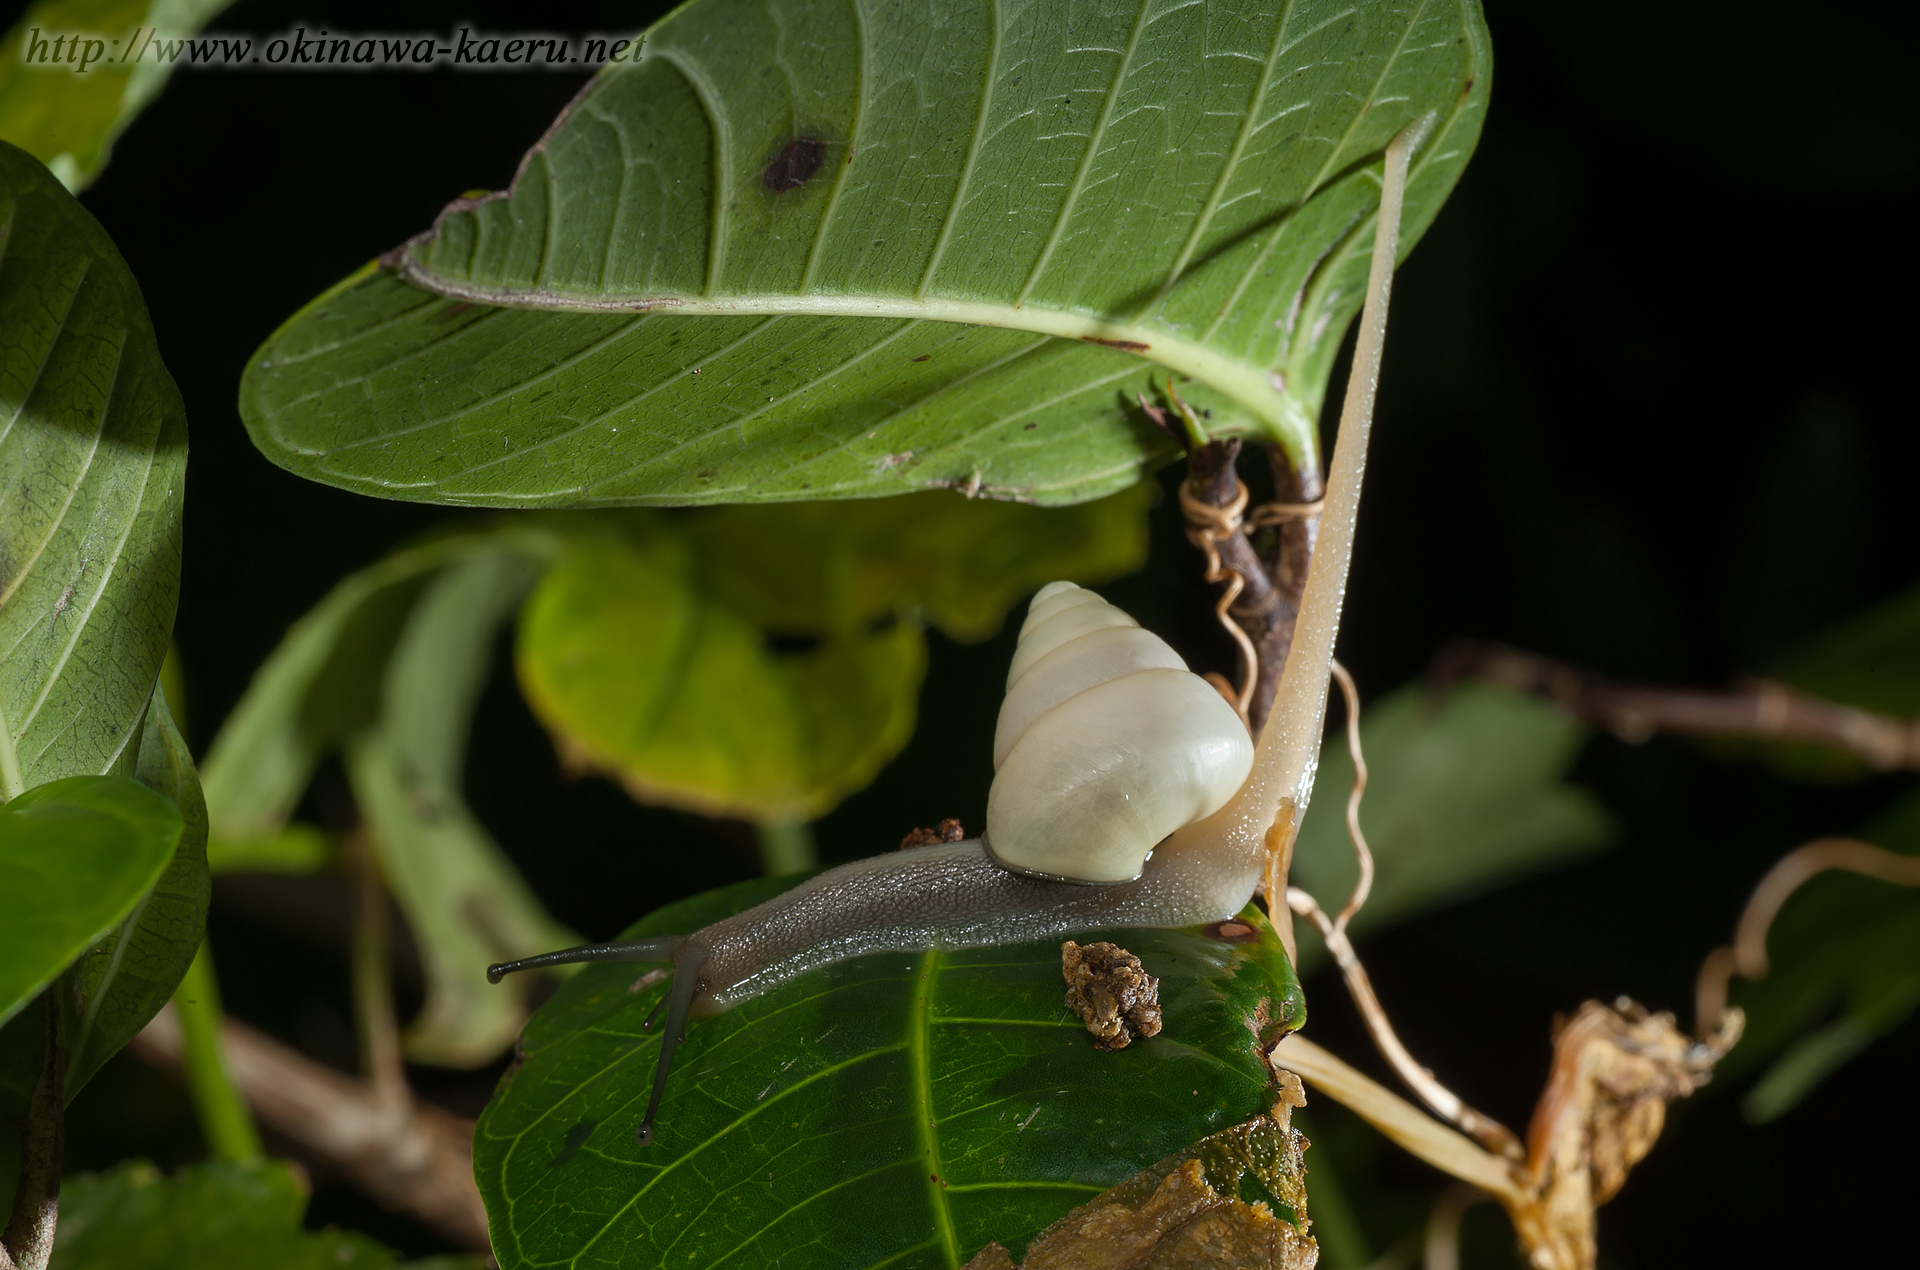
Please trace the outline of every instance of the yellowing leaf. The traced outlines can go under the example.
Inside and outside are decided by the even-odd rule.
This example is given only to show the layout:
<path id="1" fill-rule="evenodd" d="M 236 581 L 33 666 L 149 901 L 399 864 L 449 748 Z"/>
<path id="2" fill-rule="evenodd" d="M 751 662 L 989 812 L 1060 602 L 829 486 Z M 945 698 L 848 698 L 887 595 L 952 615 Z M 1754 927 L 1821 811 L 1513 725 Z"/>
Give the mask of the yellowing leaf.
<path id="1" fill-rule="evenodd" d="M 641 800 L 769 823 L 815 817 L 867 781 L 910 737 L 925 654 L 920 631 L 906 623 L 872 635 L 856 632 L 833 636 L 808 653 L 774 653 L 756 625 L 696 587 L 690 551 L 663 520 L 649 520 L 644 536 L 588 538 L 543 580 L 523 610 L 517 660 L 524 692 L 573 765 L 615 774 Z"/>

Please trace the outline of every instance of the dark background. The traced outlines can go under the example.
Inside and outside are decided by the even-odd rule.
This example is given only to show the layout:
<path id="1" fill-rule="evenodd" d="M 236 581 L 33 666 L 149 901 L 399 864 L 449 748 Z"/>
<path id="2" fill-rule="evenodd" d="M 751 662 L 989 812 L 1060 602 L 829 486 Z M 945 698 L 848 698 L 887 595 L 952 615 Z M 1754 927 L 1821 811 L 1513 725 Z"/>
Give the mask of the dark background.
<path id="1" fill-rule="evenodd" d="M 1451 636 L 1492 637 L 1625 677 L 1716 686 L 1759 670 L 1820 626 L 1920 581 L 1912 322 L 1920 105 L 1910 61 L 1920 30 L 1912 8 L 1722 0 L 1491 2 L 1497 74 L 1485 137 L 1463 183 L 1397 283 L 1385 385 L 1341 654 L 1372 696 L 1417 676 Z M 186 575 L 178 625 L 191 738 L 201 749 L 285 628 L 345 573 L 457 512 L 363 499 L 291 478 L 254 453 L 234 409 L 242 362 L 278 323 L 321 289 L 423 227 L 451 196 L 501 185 L 582 78 L 576 74 L 182 72 L 122 139 L 86 201 L 134 267 L 193 422 Z M 1361 949 L 1411 1048 L 1467 1097 L 1511 1124 L 1524 1123 L 1545 1071 L 1552 1014 L 1620 994 L 1687 1014 L 1699 955 L 1724 940 L 1748 888 L 1771 860 L 1809 836 L 1855 828 L 1908 783 L 1807 787 L 1669 740 L 1635 747 L 1598 738 L 1575 772 L 1612 812 L 1620 833 L 1607 855 L 1376 935 Z M 1678 1107 L 1664 1140 L 1600 1220 L 1604 1264 L 1647 1267 L 1903 1260 L 1919 1114 L 1920 1026 L 1910 1019 L 1779 1122 L 1756 1129 L 1739 1118 L 1737 1088 L 1715 1088 Z M 606 782 L 565 782 L 503 665 L 482 706 L 469 768 L 472 801 L 560 920 L 602 938 L 657 904 L 755 871 L 747 830 L 637 807 Z M 211 931 L 234 1012 L 344 1068 L 353 1054 L 333 884 L 223 880 Z M 992 712 L 1012 640 L 964 648 L 935 637 L 920 736 L 879 781 L 817 826 L 828 860 L 868 854 L 946 813 L 982 821 Z M 632 30 L 655 5 L 241 2 L 213 25 L 265 34 L 302 20 L 336 29 Z M 75 1106 L 72 1164 L 99 1168 L 132 1151 L 180 1163 L 200 1152 L 184 1094 L 123 1057 Z M 1440 1180 L 1318 1103 L 1313 1127 L 1379 1254 L 1418 1220 Z M 1148 570 L 1107 590 L 1202 664 L 1225 666 L 1194 559 L 1163 501 Z M 413 1252 L 438 1245 L 321 1172 L 309 1220 L 357 1226 Z M 1310 980 L 1317 1038 L 1357 1061 L 1371 1055 L 1335 979 Z M 429 1095 L 471 1115 L 498 1073 L 414 1072 Z M 1504 1221 L 1485 1208 L 1468 1220 L 1469 1265 L 1515 1265 Z M 338 773 L 324 775 L 307 810 L 324 819 L 349 815 Z"/>

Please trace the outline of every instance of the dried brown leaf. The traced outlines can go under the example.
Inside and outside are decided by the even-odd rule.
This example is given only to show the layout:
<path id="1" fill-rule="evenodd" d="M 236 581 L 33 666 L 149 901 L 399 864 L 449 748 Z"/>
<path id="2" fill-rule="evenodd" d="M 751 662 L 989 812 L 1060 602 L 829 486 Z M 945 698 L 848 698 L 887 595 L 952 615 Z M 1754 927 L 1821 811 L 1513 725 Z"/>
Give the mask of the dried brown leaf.
<path id="1" fill-rule="evenodd" d="M 1511 1211 L 1531 1264 L 1541 1270 L 1590 1270 L 1595 1264 L 1595 1209 L 1618 1193 L 1632 1167 L 1650 1151 L 1663 1128 L 1666 1105 L 1706 1084 L 1724 1048 L 1698 1043 L 1677 1028 L 1672 1014 L 1651 1014 L 1623 997 L 1612 1008 L 1592 1000 L 1558 1026 L 1553 1066 L 1528 1131 L 1529 1203 Z"/>

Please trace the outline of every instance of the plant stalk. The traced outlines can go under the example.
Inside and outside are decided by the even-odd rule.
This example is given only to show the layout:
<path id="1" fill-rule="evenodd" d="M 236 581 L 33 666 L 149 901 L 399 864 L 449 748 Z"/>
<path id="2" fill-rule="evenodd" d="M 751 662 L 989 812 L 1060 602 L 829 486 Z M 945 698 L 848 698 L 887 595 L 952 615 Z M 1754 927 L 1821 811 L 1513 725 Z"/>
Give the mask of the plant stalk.
<path id="1" fill-rule="evenodd" d="M 819 867 L 818 853 L 810 824 L 804 820 L 764 824 L 757 827 L 758 848 L 763 872 L 770 876 L 811 870 Z"/>
<path id="2" fill-rule="evenodd" d="M 179 1012 L 184 1044 L 184 1068 L 204 1138 L 214 1159 L 249 1162 L 264 1155 L 262 1142 L 249 1108 L 237 1089 L 221 1040 L 223 1014 L 215 972 L 208 944 L 204 940 L 173 998 Z"/>
<path id="3" fill-rule="evenodd" d="M 64 1149 L 64 1081 L 67 1056 L 62 1012 L 58 998 L 62 979 L 42 993 L 45 1039 L 42 1066 L 30 1095 L 21 1140 L 21 1166 L 11 1216 L 0 1239 L 0 1270 L 44 1270 L 50 1259 L 56 1231 Z"/>

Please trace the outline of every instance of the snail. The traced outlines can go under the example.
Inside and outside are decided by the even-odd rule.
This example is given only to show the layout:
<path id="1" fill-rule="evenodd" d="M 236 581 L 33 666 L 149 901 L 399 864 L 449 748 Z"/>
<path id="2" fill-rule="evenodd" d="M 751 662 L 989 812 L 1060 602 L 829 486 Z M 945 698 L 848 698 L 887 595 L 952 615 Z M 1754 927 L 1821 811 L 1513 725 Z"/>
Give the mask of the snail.
<path id="1" fill-rule="evenodd" d="M 1402 132 L 1387 148 L 1379 219 L 1368 287 L 1315 550 L 1290 650 L 1270 716 L 1256 747 L 1234 709 L 1162 641 L 1092 592 L 1058 581 L 1036 593 L 1021 633 L 998 723 L 986 835 L 982 838 L 916 848 L 831 868 L 768 901 L 685 936 L 653 937 L 556 951 L 488 967 L 491 983 L 522 969 L 595 961 L 668 961 L 673 967 L 671 988 L 645 1025 L 668 1013 L 649 1103 L 635 1140 L 650 1143 L 675 1052 L 690 1018 L 713 1016 L 824 965 L 867 954 L 1014 944 L 1118 926 L 1175 927 L 1222 921 L 1240 912 L 1264 882 L 1271 894 L 1280 880 L 1310 792 L 1324 719 L 1330 663 L 1349 563 L 1410 151 L 1418 144 L 1425 120 Z"/>

